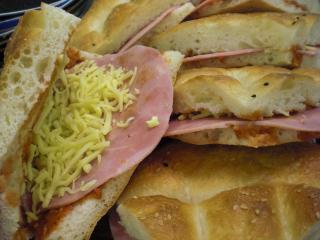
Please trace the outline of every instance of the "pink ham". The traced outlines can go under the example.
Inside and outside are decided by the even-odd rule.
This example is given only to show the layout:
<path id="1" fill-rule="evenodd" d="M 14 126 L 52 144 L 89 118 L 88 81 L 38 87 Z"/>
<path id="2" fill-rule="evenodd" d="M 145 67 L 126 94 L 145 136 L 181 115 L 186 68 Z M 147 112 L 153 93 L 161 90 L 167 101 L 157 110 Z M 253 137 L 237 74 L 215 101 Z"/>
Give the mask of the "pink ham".
<path id="1" fill-rule="evenodd" d="M 241 49 L 243 50 L 228 51 L 222 52 L 218 52 L 200 55 L 189 57 L 184 58 L 183 62 L 185 63 L 190 62 L 205 60 L 215 58 L 220 58 L 227 57 L 244 55 L 256 53 L 265 51 L 262 49 Z"/>
<path id="2" fill-rule="evenodd" d="M 179 7 L 177 6 L 175 6 L 170 8 L 164 12 L 154 20 L 146 26 L 141 30 L 124 45 L 119 51 L 119 53 L 125 51 L 131 47 L 145 35 L 149 32 L 161 22 L 176 9 Z"/>
<path id="3" fill-rule="evenodd" d="M 298 53 L 305 55 L 311 56 L 315 56 L 320 55 L 320 48 L 311 48 L 313 49 L 303 50 L 297 50 Z"/>
<path id="4" fill-rule="evenodd" d="M 320 108 L 314 108 L 292 116 L 290 117 L 280 117 L 270 118 L 258 121 L 249 121 L 233 119 L 216 119 L 210 118 L 194 120 L 182 120 L 184 121 L 175 120 L 171 122 L 168 131 L 166 132 L 166 136 L 172 136 L 190 133 L 202 131 L 207 130 L 219 129 L 224 128 L 228 128 L 232 126 L 256 126 L 277 128 L 307 132 L 320 132 Z"/>
<path id="5" fill-rule="evenodd" d="M 193 10 L 191 14 L 198 11 L 200 9 L 208 5 L 213 3 L 213 2 L 217 0 L 204 0 L 199 4 L 198 4 L 194 10 Z"/>
<path id="6" fill-rule="evenodd" d="M 110 216 L 109 220 L 109 224 L 112 234 L 114 240 L 133 240 L 127 233 L 125 230 L 125 229 L 120 223 L 120 218 L 116 210 L 112 210 Z"/>
<path id="7" fill-rule="evenodd" d="M 140 93 L 137 97 L 136 102 L 124 112 L 112 115 L 114 120 L 125 120 L 131 117 L 135 118 L 128 128 L 120 128 L 114 127 L 108 138 L 111 142 L 110 146 L 103 154 L 102 159 L 100 164 L 94 163 L 93 168 L 89 174 L 81 176 L 76 182 L 76 187 L 78 187 L 82 181 L 87 182 L 93 180 L 97 181 L 94 187 L 88 191 L 71 194 L 66 194 L 61 198 L 55 198 L 51 203 L 49 208 L 60 207 L 69 204 L 78 200 L 87 194 L 92 190 L 100 186 L 112 178 L 116 177 L 132 168 L 143 160 L 157 145 L 167 130 L 173 103 L 173 89 L 170 75 L 168 67 L 161 56 L 159 52 L 151 48 L 140 46 L 136 46 L 131 49 L 123 53 L 105 56 L 96 60 L 97 64 L 102 67 L 107 66 L 111 64 L 117 67 L 123 67 L 126 69 L 133 69 L 137 66 L 137 73 L 136 78 L 131 90 L 139 89 Z M 153 116 L 157 116 L 161 125 L 154 128 L 148 128 L 146 122 Z"/>

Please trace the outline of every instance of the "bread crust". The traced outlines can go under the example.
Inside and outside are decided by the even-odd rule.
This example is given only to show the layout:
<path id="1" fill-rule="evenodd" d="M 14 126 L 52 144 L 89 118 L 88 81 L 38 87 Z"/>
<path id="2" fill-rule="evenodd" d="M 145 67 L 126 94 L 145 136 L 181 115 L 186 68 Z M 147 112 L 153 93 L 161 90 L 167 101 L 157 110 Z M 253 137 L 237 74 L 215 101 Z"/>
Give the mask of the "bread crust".
<path id="1" fill-rule="evenodd" d="M 71 41 L 70 46 L 78 48 L 82 50 L 94 53 L 103 54 L 116 52 L 124 44 L 135 34 L 162 13 L 166 10 L 173 6 L 179 5 L 187 2 L 187 0 L 165 0 L 161 1 L 135 0 L 97 0 L 86 14 L 83 19 L 79 27 L 73 36 Z"/>
<path id="2" fill-rule="evenodd" d="M 36 120 L 46 96 L 46 91 L 54 78 L 54 70 L 59 54 L 62 54 L 66 43 L 72 31 L 80 20 L 74 16 L 59 9 L 43 4 L 41 11 L 31 11 L 25 14 L 21 19 L 12 37 L 9 42 L 5 52 L 4 67 L 1 73 L 0 84 L 0 125 L 2 129 L 1 133 L 0 154 L 0 176 L 2 183 L 0 194 L 0 231 L 1 239 L 27 239 L 28 232 L 20 228 L 23 220 L 21 216 L 21 197 L 24 191 L 23 161 L 26 156 L 25 149 L 28 145 L 31 129 Z"/>
<path id="3" fill-rule="evenodd" d="M 229 1 L 217 0 L 219 1 L 214 1 L 210 4 L 196 12 L 192 17 L 196 18 L 208 16 L 215 14 L 227 13 L 252 12 L 279 12 L 300 13 L 311 12 L 316 13 L 320 13 L 320 5 L 319 1 L 307 0 L 302 0 L 298 1 L 294 0 L 233 0 Z"/>
<path id="4" fill-rule="evenodd" d="M 152 38 L 149 45 L 162 51 L 175 50 L 182 52 L 185 56 L 191 56 L 216 52 L 234 51 L 244 49 L 264 49 L 267 57 L 262 54 L 251 54 L 246 58 L 242 56 L 242 66 L 250 64 L 254 64 L 254 60 L 259 59 L 258 64 L 272 64 L 278 66 L 284 65 L 291 66 L 295 64 L 294 59 L 295 55 L 291 53 L 294 48 L 302 48 L 307 45 L 315 45 L 320 42 L 320 30 L 319 32 L 320 21 L 318 15 L 305 15 L 281 13 L 252 13 L 248 14 L 223 14 L 181 23 L 167 31 L 157 35 Z M 270 57 L 275 58 L 270 61 Z"/>
<path id="5" fill-rule="evenodd" d="M 140 165 L 119 201 L 118 212 L 124 224 L 129 216 L 138 222 L 145 233 L 155 240 L 162 232 L 168 232 L 169 236 L 161 235 L 165 239 L 170 239 L 172 227 L 178 231 L 183 224 L 179 221 L 192 224 L 175 234 L 193 233 L 194 239 L 241 239 L 250 236 L 254 239 L 281 239 L 285 234 L 288 238 L 297 240 L 302 238 L 313 224 L 319 219 L 320 187 L 319 183 L 320 163 L 320 150 L 317 145 L 308 143 L 298 144 L 289 144 L 280 146 L 255 149 L 242 147 L 220 146 L 198 146 L 185 144 L 175 141 L 168 141 L 159 148 L 145 161 Z M 124 226 L 130 228 L 128 221 Z M 130 229 L 135 232 L 139 229 Z"/>
<path id="6" fill-rule="evenodd" d="M 80 240 L 89 239 L 94 229 L 96 224 L 107 212 L 115 203 L 129 181 L 132 174 L 133 174 L 135 167 L 134 168 L 111 180 L 106 183 L 79 201 L 68 206 L 56 209 L 50 210 L 34 225 L 35 229 L 35 237 L 40 240 L 43 239 L 49 240 L 62 239 L 69 239 Z"/>

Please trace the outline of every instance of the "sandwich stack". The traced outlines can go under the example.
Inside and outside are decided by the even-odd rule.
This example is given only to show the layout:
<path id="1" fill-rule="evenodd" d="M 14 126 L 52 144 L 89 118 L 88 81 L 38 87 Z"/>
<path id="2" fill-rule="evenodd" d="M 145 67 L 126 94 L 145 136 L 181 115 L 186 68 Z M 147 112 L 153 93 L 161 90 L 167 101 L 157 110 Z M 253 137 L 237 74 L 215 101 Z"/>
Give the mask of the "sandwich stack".
<path id="1" fill-rule="evenodd" d="M 318 239 L 316 224 L 320 219 L 320 147 L 311 141 L 320 137 L 320 14 L 320 2 L 312 0 L 230 0 L 192 0 L 96 0 L 82 20 L 64 10 L 45 4 L 38 10 L 28 11 L 21 19 L 5 51 L 4 65 L 0 79 L 0 239 L 89 239 L 97 222 L 113 206 L 110 216 L 110 225 L 114 239 Z"/>
<path id="2" fill-rule="evenodd" d="M 174 99 L 173 114 L 166 136 L 189 144 L 184 144 L 171 140 L 162 144 L 138 169 L 118 202 L 118 206 L 110 221 L 115 239 L 302 239 L 320 218 L 318 206 L 320 185 L 318 181 L 319 147 L 310 143 L 292 144 L 292 142 L 311 141 L 320 136 L 320 94 L 320 57 L 319 53 L 320 35 L 319 1 L 243 1 L 198 1 L 188 18 L 181 23 L 138 40 L 138 44 L 144 44 L 162 51 L 178 51 L 185 57 L 174 83 Z M 97 38 L 86 42 L 90 47 L 86 48 L 84 44 L 77 45 L 77 32 L 72 42 L 75 46 L 99 53 L 108 53 L 120 51 L 132 42 L 128 37 L 118 41 L 116 46 L 107 40 L 102 41 Z M 235 145 L 234 147 L 210 145 L 211 144 Z"/>

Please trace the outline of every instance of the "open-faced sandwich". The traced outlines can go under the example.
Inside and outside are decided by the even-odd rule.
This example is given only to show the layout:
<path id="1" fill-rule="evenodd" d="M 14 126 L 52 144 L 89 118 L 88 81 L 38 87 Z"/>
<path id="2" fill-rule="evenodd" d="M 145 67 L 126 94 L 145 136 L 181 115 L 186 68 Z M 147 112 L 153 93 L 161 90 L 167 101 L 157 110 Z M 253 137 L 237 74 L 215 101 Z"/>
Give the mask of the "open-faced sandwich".
<path id="1" fill-rule="evenodd" d="M 0 149 L 0 225 L 1 239 L 26 239 L 28 234 L 38 239 L 81 239 L 89 237 L 96 223 L 114 203 L 125 186 L 136 165 L 141 161 L 155 148 L 167 129 L 172 110 L 173 90 L 169 66 L 166 61 L 170 53 L 164 57 L 156 50 L 147 47 L 137 46 L 118 54 L 99 56 L 79 52 L 73 49 L 66 49 L 71 33 L 78 23 L 79 19 L 53 7 L 44 4 L 41 10 L 28 12 L 21 20 L 6 50 L 5 63 L 1 74 L 0 109 L 1 136 Z"/>

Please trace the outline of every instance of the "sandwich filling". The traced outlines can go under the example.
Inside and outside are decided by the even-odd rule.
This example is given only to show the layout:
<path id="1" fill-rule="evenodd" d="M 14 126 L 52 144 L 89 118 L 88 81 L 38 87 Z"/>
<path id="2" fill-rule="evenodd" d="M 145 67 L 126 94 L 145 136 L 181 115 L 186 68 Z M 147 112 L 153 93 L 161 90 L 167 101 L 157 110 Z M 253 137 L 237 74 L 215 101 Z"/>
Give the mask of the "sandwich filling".
<path id="1" fill-rule="evenodd" d="M 50 90 L 47 101 L 40 117 L 33 131 L 33 141 L 30 147 L 29 157 L 25 169 L 27 184 L 27 190 L 32 193 L 32 209 L 34 213 L 38 207 L 47 208 L 53 197 L 62 197 L 66 192 L 71 194 L 80 191 L 85 191 L 95 184 L 95 179 L 88 182 L 81 182 L 80 187 L 76 189 L 74 183 L 83 174 L 88 174 L 91 170 L 93 161 L 101 162 L 101 153 L 110 146 L 110 142 L 106 137 L 112 129 L 112 114 L 124 111 L 135 102 L 136 96 L 129 91 L 136 75 L 136 70 L 128 71 L 120 67 L 116 68 L 110 65 L 106 68 L 99 67 L 92 61 L 86 60 L 67 72 L 62 71 L 61 76 L 54 84 Z M 126 121 L 117 123 L 116 127 L 127 127 L 133 119 L 131 118 Z"/>
<path id="2" fill-rule="evenodd" d="M 144 36 L 154 28 L 158 25 L 167 17 L 176 9 L 180 6 L 178 5 L 179 6 L 174 6 L 165 11 L 159 16 L 143 28 L 126 43 L 119 51 L 120 52 L 122 52 L 129 49 L 131 47 L 137 42 Z"/>
<path id="3" fill-rule="evenodd" d="M 33 129 L 33 136 L 24 168 L 26 190 L 23 197 L 25 210 L 29 221 L 37 220 L 37 215 L 44 210 L 65 206 L 81 199 L 110 180 L 132 169 L 153 151 L 167 130 L 172 109 L 173 101 L 173 90 L 169 67 L 159 52 L 153 49 L 141 46 L 136 46 L 122 53 L 87 59 L 67 70 L 57 71 L 60 75 L 50 88 L 42 113 Z"/>
<path id="4" fill-rule="evenodd" d="M 319 136 L 320 128 L 320 99 L 319 70 L 313 69 L 297 69 L 291 70 L 267 66 L 262 67 L 257 66 L 253 67 L 233 68 L 201 68 L 184 70 L 180 74 L 175 84 L 174 107 L 174 116 L 171 121 L 166 136 L 175 137 L 190 143 L 197 144 L 219 143 L 224 144 L 257 146 L 266 146 L 295 141 L 308 140 Z"/>

